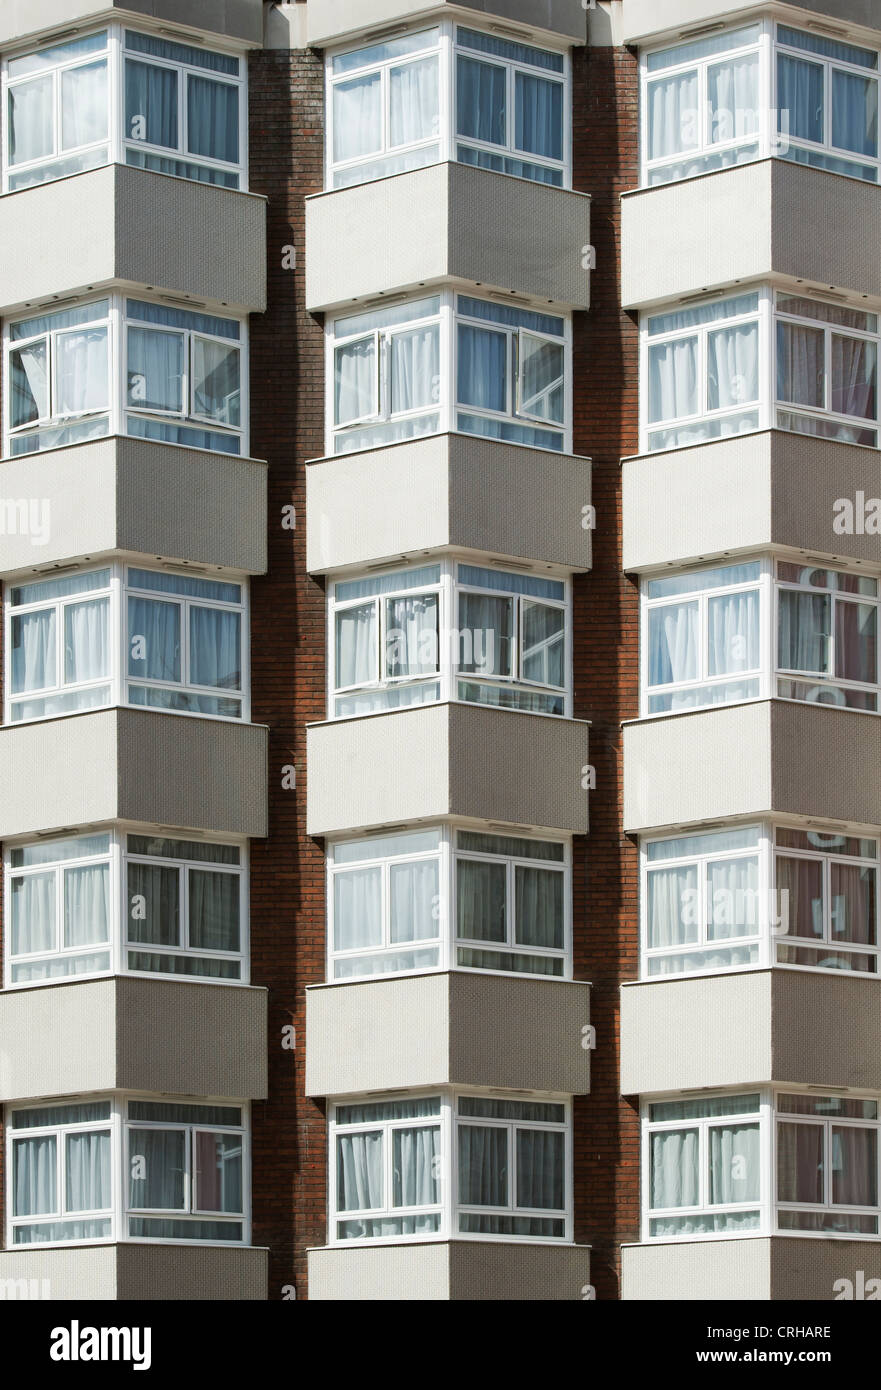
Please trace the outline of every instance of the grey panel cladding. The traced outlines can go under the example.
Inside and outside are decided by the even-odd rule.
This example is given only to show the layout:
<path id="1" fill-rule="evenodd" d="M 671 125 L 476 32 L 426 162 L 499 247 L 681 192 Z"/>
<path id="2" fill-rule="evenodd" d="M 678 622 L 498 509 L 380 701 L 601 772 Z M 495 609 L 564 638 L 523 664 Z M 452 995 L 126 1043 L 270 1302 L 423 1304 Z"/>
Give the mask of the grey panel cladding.
<path id="1" fill-rule="evenodd" d="M 847 972 L 840 975 L 780 969 L 771 972 L 771 1022 L 773 1079 L 795 1084 L 841 1086 L 881 1092 L 881 1011 L 878 1007 L 877 979 Z"/>
<path id="2" fill-rule="evenodd" d="M 875 827 L 881 824 L 881 727 L 877 718 L 868 714 L 816 704 L 773 701 L 771 707 L 772 808 L 834 821 L 845 820 Z"/>
<path id="3" fill-rule="evenodd" d="M 582 1300 L 590 1278 L 590 1247 L 584 1246 L 455 1240 L 444 1242 L 427 1242 L 359 1248 L 350 1245 L 309 1250 L 309 1291 L 311 1300 L 362 1301 L 543 1301 Z"/>
<path id="4" fill-rule="evenodd" d="M 843 1292 L 839 1280 L 850 1280 L 852 1296 L 862 1276 L 864 1290 L 869 1279 L 881 1279 L 881 1244 L 874 1241 L 848 1241 L 840 1237 L 824 1240 L 775 1236 L 770 1243 L 770 1298 L 776 1300 L 835 1301 L 838 1293 Z"/>
<path id="5" fill-rule="evenodd" d="M 590 986 L 573 982 L 524 980 L 511 976 L 491 976 L 454 972 L 450 977 L 450 1017 L 449 1021 L 450 1079 L 453 1084 L 488 1086 L 503 1089 L 550 1091 L 566 1094 L 587 1094 L 590 1088 L 590 1052 L 582 1047 L 582 1030 L 590 1021 Z"/>
<path id="6" fill-rule="evenodd" d="M 0 47 L 16 42 L 30 34 L 40 34 L 58 27 L 69 28 L 72 23 L 106 15 L 111 11 L 121 19 L 149 18 L 166 21 L 222 38 L 237 40 L 253 45 L 260 45 L 262 37 L 262 0 L 4 0 L 0 29 Z"/>
<path id="7" fill-rule="evenodd" d="M 754 14 L 756 0 L 666 0 L 661 6 L 657 0 L 624 0 L 622 43 L 633 44 L 665 32 L 671 32 L 674 37 L 679 28 L 725 17 L 734 21 L 741 14 Z M 793 0 L 793 4 L 786 7 L 792 22 L 797 23 L 815 15 L 876 30 L 881 34 L 881 23 L 876 0 Z"/>
<path id="8" fill-rule="evenodd" d="M 230 1302 L 264 1300 L 268 1298 L 268 1250 L 254 1247 L 230 1248 L 189 1245 L 162 1245 L 121 1242 L 116 1246 L 117 1268 L 117 1300 L 156 1301 L 205 1300 Z"/>
<path id="9" fill-rule="evenodd" d="M 370 0 L 369 12 L 365 13 L 365 0 L 308 0 L 307 19 L 309 44 L 317 46 L 330 43 L 368 27 L 372 29 L 392 21 L 409 19 L 432 11 L 454 9 L 449 0 L 384 0 Z M 527 26 L 537 40 L 541 37 L 537 30 L 570 38 L 574 43 L 583 44 L 587 40 L 586 9 L 581 0 L 454 0 L 456 12 L 471 11 L 476 23 L 499 19 Z"/>
<path id="10" fill-rule="evenodd" d="M 558 1301 L 583 1299 L 585 1286 L 590 1283 L 590 1248 L 586 1246 L 558 1246 L 535 1244 L 514 1245 L 507 1243 L 452 1241 L 450 1248 L 450 1300 Z"/>

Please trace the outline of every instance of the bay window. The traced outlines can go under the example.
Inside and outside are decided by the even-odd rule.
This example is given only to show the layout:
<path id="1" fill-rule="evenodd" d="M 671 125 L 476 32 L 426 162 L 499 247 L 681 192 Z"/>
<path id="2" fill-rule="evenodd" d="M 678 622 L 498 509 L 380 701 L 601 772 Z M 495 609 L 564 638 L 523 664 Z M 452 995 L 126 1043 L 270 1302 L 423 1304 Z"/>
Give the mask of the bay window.
<path id="1" fill-rule="evenodd" d="M 642 619 L 643 715 L 655 715 L 771 697 L 834 705 L 878 713 L 881 688 L 878 638 L 879 580 L 864 574 L 781 560 L 757 559 L 643 580 Z"/>
<path id="2" fill-rule="evenodd" d="M 878 315 L 777 292 L 776 299 L 777 367 L 776 392 L 778 427 L 798 433 L 874 447 L 878 447 Z"/>
<path id="3" fill-rule="evenodd" d="M 361 47 L 330 54 L 326 60 L 328 143 L 327 188 L 342 188 L 452 159 L 528 180 L 561 186 L 569 184 L 569 56 L 447 21 L 430 27 L 392 35 Z"/>
<path id="4" fill-rule="evenodd" d="M 452 968 L 562 978 L 571 976 L 571 888 L 569 844 L 556 840 L 437 826 L 336 841 L 327 847 L 328 981 Z"/>
<path id="5" fill-rule="evenodd" d="M 4 337 L 6 416 L 6 454 L 12 456 L 71 445 L 115 433 L 237 455 L 247 450 L 245 326 L 237 320 L 116 295 L 7 323 Z"/>
<path id="6" fill-rule="evenodd" d="M 246 848 L 234 843 L 184 840 L 132 832 L 116 827 L 5 847 L 5 901 L 9 904 L 10 927 L 5 946 L 7 987 L 121 972 L 247 983 L 248 976 Z"/>
<path id="7" fill-rule="evenodd" d="M 553 451 L 567 451 L 571 446 L 571 337 L 569 320 L 542 312 L 446 291 L 439 294 L 336 318 L 328 326 L 328 450 L 337 453 L 373 448 L 440 431 L 452 430 Z"/>
<path id="8" fill-rule="evenodd" d="M 132 1240 L 243 1244 L 247 1242 L 249 1175 L 246 1108 L 239 1104 L 178 1103 L 113 1097 L 61 1102 L 12 1109 L 8 1116 L 7 1157 L 10 1182 L 7 1243 L 8 1247 Z"/>
<path id="9" fill-rule="evenodd" d="M 843 831 L 764 823 L 702 830 L 699 826 L 686 834 L 641 840 L 642 979 L 773 966 L 878 974 L 878 840 Z"/>
<path id="10" fill-rule="evenodd" d="M 334 582 L 329 595 L 329 646 L 334 654 L 329 695 L 329 716 L 339 718 L 451 699 L 558 716 L 566 715 L 570 709 L 569 598 L 565 580 L 446 560 L 438 563 Z"/>
<path id="11" fill-rule="evenodd" d="M 808 1236 L 876 1237 L 879 1233 L 879 1101 L 872 1097 L 815 1094 L 819 1087 L 807 1092 L 776 1092 L 768 1088 L 746 1094 L 682 1095 L 648 1103 L 643 1106 L 643 1240 L 686 1240 L 780 1233 Z"/>
<path id="12" fill-rule="evenodd" d="M 193 715 L 232 719 L 247 718 L 247 616 L 244 584 L 122 564 L 6 587 L 6 639 L 11 658 L 6 667 L 6 709 L 9 722 L 29 721 L 123 703 Z"/>
<path id="13" fill-rule="evenodd" d="M 4 165 L 4 191 L 12 192 L 112 163 L 124 163 L 161 173 L 236 189 L 244 187 L 246 162 L 245 77 L 243 60 L 237 55 L 177 41 L 164 36 L 110 25 L 94 33 L 52 41 L 36 50 L 10 56 L 3 65 L 7 135 Z"/>
<path id="14" fill-rule="evenodd" d="M 336 1103 L 331 1110 L 331 1243 L 455 1237 L 571 1241 L 571 1127 L 568 1102 L 465 1095 L 445 1090 L 431 1095 Z"/>
<path id="15" fill-rule="evenodd" d="M 642 184 L 648 186 L 685 179 L 753 160 L 774 156 L 867 181 L 879 181 L 879 51 L 766 18 L 642 53 Z"/>

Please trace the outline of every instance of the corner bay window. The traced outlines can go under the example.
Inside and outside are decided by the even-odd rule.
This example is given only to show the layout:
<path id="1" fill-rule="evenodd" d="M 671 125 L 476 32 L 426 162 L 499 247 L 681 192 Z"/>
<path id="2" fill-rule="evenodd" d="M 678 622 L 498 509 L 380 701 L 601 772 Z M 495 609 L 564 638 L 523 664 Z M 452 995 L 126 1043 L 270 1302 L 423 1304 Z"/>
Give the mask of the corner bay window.
<path id="1" fill-rule="evenodd" d="M 10 914 L 10 931 L 5 943 L 7 986 L 110 973 L 115 970 L 247 983 L 247 882 L 244 850 L 240 845 L 182 840 L 107 830 L 7 847 L 5 863 L 6 900 Z"/>
<path id="2" fill-rule="evenodd" d="M 112 25 L 92 34 L 52 41 L 36 51 L 9 57 L 4 66 L 6 116 L 5 191 L 12 192 L 117 161 L 174 176 L 234 188 L 243 187 L 245 162 L 244 65 L 238 56 Z"/>
<path id="3" fill-rule="evenodd" d="M 330 717 L 346 717 L 451 699 L 559 716 L 568 713 L 570 681 L 567 636 L 568 591 L 563 580 L 448 561 L 334 583 L 329 600 L 329 647 L 335 655 L 331 672 Z"/>
<path id="4" fill-rule="evenodd" d="M 696 1097 L 684 1095 L 644 1106 L 644 1239 L 685 1239 L 779 1232 L 850 1236 L 879 1235 L 878 1102 L 875 1098 L 763 1092 Z"/>
<path id="5" fill-rule="evenodd" d="M 878 108 L 879 104 L 879 51 L 773 21 L 769 18 L 643 53 L 642 62 L 643 148 L 643 183 L 648 186 L 685 179 L 771 155 L 867 181 L 879 180 Z"/>
<path id="6" fill-rule="evenodd" d="M 340 188 L 452 159 L 525 179 L 561 186 L 568 182 L 568 58 L 562 53 L 542 49 L 501 36 L 446 22 L 428 29 L 415 30 L 327 57 L 328 122 L 329 126 L 327 188 Z"/>
<path id="7" fill-rule="evenodd" d="M 331 1242 L 455 1236 L 549 1240 L 571 1240 L 569 1178 L 571 1164 L 568 1104 L 562 1101 L 513 1100 L 484 1096 L 456 1095 L 446 1091 L 430 1096 L 335 1104 L 331 1117 Z"/>
<path id="8" fill-rule="evenodd" d="M 241 1105 L 169 1103 L 141 1099 L 125 1101 L 107 1098 L 13 1109 L 8 1113 L 8 1159 L 11 1184 L 7 1246 L 129 1239 L 243 1243 L 247 1240 L 246 1201 L 249 1179 L 246 1150 L 246 1113 Z"/>
<path id="9" fill-rule="evenodd" d="M 328 979 L 348 979 L 435 969 L 464 968 L 564 978 L 571 972 L 569 845 L 558 841 L 438 827 L 339 841 L 328 845 Z"/>
<path id="10" fill-rule="evenodd" d="M 643 715 L 670 713 L 772 696 L 877 712 L 881 677 L 878 664 L 878 580 L 867 575 L 786 561 L 752 561 L 643 580 Z M 768 638 L 774 623 L 773 642 Z"/>
<path id="11" fill-rule="evenodd" d="M 642 891 L 643 949 L 642 978 L 774 965 L 878 974 L 878 840 L 835 831 L 758 824 L 717 829 L 642 841 L 643 878 Z"/>
<path id="12" fill-rule="evenodd" d="M 135 299 L 115 296 L 8 323 L 4 337 L 8 391 L 6 453 L 16 455 L 60 447 L 116 433 L 238 455 L 245 449 L 247 412 L 242 403 L 244 326 L 235 320 Z"/>
<path id="13" fill-rule="evenodd" d="M 451 430 L 559 452 L 570 449 L 571 333 L 568 319 L 512 304 L 447 292 L 334 319 L 327 324 L 327 378 L 334 386 L 328 393 L 328 450 L 337 453 L 372 448 L 432 433 Z M 451 377 L 451 350 L 457 359 Z"/>
<path id="14" fill-rule="evenodd" d="M 245 703 L 246 604 L 243 584 L 129 566 L 110 567 L 9 586 L 5 594 L 7 651 L 12 655 L 6 669 L 6 709 L 9 723 L 53 717 L 81 710 L 122 703 L 223 718 L 248 718 Z"/>

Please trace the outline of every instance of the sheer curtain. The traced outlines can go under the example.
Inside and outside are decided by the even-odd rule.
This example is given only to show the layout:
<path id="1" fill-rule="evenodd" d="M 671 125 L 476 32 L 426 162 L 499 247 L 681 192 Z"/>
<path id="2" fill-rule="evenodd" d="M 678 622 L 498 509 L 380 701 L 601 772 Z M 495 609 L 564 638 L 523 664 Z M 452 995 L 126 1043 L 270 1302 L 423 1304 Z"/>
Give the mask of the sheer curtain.
<path id="1" fill-rule="evenodd" d="M 241 658 L 241 618 L 239 614 L 222 610 L 190 606 L 190 630 L 189 679 L 192 684 L 228 690 L 240 690 L 242 685 Z"/>
<path id="2" fill-rule="evenodd" d="M 67 150 L 107 139 L 109 120 L 107 66 L 106 59 L 98 62 L 66 70 L 61 77 L 62 148 Z"/>
<path id="3" fill-rule="evenodd" d="M 832 69 L 832 142 L 836 147 L 871 157 L 878 157 L 878 81 L 838 69 Z"/>
<path id="4" fill-rule="evenodd" d="M 811 1125 L 780 1121 L 777 1126 L 777 1199 L 781 1202 L 820 1203 L 824 1200 L 823 1162 L 824 1130 L 823 1125 Z"/>
<path id="5" fill-rule="evenodd" d="M 376 416 L 378 406 L 377 397 L 378 382 L 377 351 L 376 338 L 372 336 L 337 348 L 335 354 L 334 392 L 335 398 L 335 423 L 339 426 Z"/>
<path id="6" fill-rule="evenodd" d="M 111 1137 L 108 1131 L 74 1133 L 66 1135 L 66 1211 L 82 1212 L 106 1210 L 112 1206 L 111 1176 Z"/>
<path id="7" fill-rule="evenodd" d="M 333 89 L 333 141 L 335 162 L 347 161 L 377 153 L 382 149 L 382 107 L 381 78 L 379 73 L 372 73 L 337 84 Z"/>
<path id="8" fill-rule="evenodd" d="M 192 949 L 235 951 L 240 950 L 240 881 L 237 875 L 190 869 L 188 873 L 189 885 L 189 944 Z"/>
<path id="9" fill-rule="evenodd" d="M 699 1185 L 699 1132 L 695 1128 L 654 1132 L 651 1136 L 651 1207 L 655 1210 L 682 1207 L 697 1206 L 700 1200 Z M 654 1234 L 674 1233 L 680 1225 L 678 1221 L 671 1223 L 671 1231 L 655 1230 Z"/>
<path id="10" fill-rule="evenodd" d="M 396 414 L 437 404 L 437 385 L 439 377 L 439 328 L 437 324 L 393 335 L 390 344 L 390 413 Z"/>
<path id="11" fill-rule="evenodd" d="M 696 70 L 650 82 L 648 89 L 648 133 L 649 159 L 661 158 L 697 147 L 700 115 L 698 108 L 698 75 Z"/>
<path id="12" fill-rule="evenodd" d="M 439 1182 L 436 1172 L 435 1160 L 439 1153 L 439 1132 L 437 1128 L 415 1127 L 393 1130 L 393 1180 L 392 1203 L 393 1207 L 405 1207 L 435 1205 L 439 1202 Z"/>
<path id="13" fill-rule="evenodd" d="M 109 941 L 109 865 L 103 864 L 66 869 L 64 876 L 64 895 L 65 907 L 64 930 L 64 945 L 68 947 L 84 946 Z"/>
<path id="14" fill-rule="evenodd" d="M 740 137 L 759 135 L 758 113 L 759 109 L 759 62 L 758 53 L 712 65 L 707 68 L 707 86 L 711 120 L 709 136 L 712 144 Z"/>
<path id="15" fill-rule="evenodd" d="M 178 149 L 178 75 L 176 70 L 127 58 L 125 63 L 126 137 L 173 150 Z"/>
<path id="16" fill-rule="evenodd" d="M 708 371 L 708 408 L 712 410 L 729 408 L 758 400 L 758 372 L 759 332 L 757 323 L 745 323 L 714 331 L 707 335 Z"/>
<path id="17" fill-rule="evenodd" d="M 56 879 L 53 872 L 12 879 L 12 955 L 19 955 L 53 950 L 56 944 L 55 935 Z"/>
<path id="18" fill-rule="evenodd" d="M 758 1124 L 728 1124 L 711 1127 L 709 1131 L 709 1198 L 711 1205 L 758 1202 L 760 1198 L 760 1130 Z"/>
<path id="19" fill-rule="evenodd" d="M 67 605 L 64 610 L 65 632 L 65 683 L 72 684 L 99 679 L 107 676 L 109 672 L 109 641 L 108 636 L 109 602 L 105 599 Z"/>
<path id="20" fill-rule="evenodd" d="M 693 864 L 653 870 L 648 874 L 648 948 L 680 946 L 698 941 L 699 906 L 697 900 L 697 868 Z"/>
<path id="21" fill-rule="evenodd" d="M 56 1185 L 57 1141 L 54 1135 L 15 1139 L 13 1147 L 14 1164 L 13 1183 L 13 1215 L 18 1216 L 30 1216 L 55 1212 L 57 1204 Z"/>
<path id="22" fill-rule="evenodd" d="M 459 667 L 460 671 L 495 676 L 511 676 L 513 667 L 514 621 L 514 607 L 512 598 L 463 592 L 459 595 Z"/>
<path id="23" fill-rule="evenodd" d="M 835 605 L 835 667 L 837 676 L 868 683 L 874 683 L 878 680 L 877 657 L 877 614 L 873 606 L 838 600 Z"/>
<path id="24" fill-rule="evenodd" d="M 777 396 L 780 401 L 821 409 L 825 407 L 825 336 L 823 330 L 785 322 L 778 322 L 777 329 L 778 350 L 777 373 Z"/>
<path id="25" fill-rule="evenodd" d="M 506 869 L 504 864 L 484 863 L 459 858 L 456 867 L 457 891 L 457 933 L 460 939 L 505 942 L 507 938 Z"/>
<path id="26" fill-rule="evenodd" d="M 793 137 L 822 144 L 824 139 L 824 66 L 780 53 L 777 60 L 777 91 L 778 127 L 784 135 L 788 132 Z"/>
<path id="27" fill-rule="evenodd" d="M 338 872 L 334 876 L 334 946 L 337 951 L 343 951 L 381 946 L 383 941 L 382 908 L 382 874 L 379 866 Z"/>
<path id="28" fill-rule="evenodd" d="M 565 1202 L 564 1165 L 564 1136 L 558 1132 L 518 1128 L 516 1132 L 517 1158 L 517 1179 L 516 1202 L 519 1207 L 543 1210 L 562 1211 Z"/>
<path id="29" fill-rule="evenodd" d="M 390 869 L 390 940 L 395 943 L 434 939 L 439 933 L 439 924 L 435 914 L 439 888 L 437 860 L 392 865 Z"/>
<path id="30" fill-rule="evenodd" d="M 758 859 L 751 857 L 712 862 L 707 865 L 708 935 L 709 940 L 724 940 L 737 937 L 757 935 L 759 930 L 758 895 Z"/>
<path id="31" fill-rule="evenodd" d="M 127 332 L 128 404 L 137 409 L 149 410 L 153 409 L 178 413 L 184 412 L 183 385 L 185 342 L 182 334 L 129 326 Z"/>
<path id="32" fill-rule="evenodd" d="M 649 685 L 654 686 L 683 682 L 696 679 L 699 671 L 699 610 L 697 602 L 672 604 L 650 610 L 649 625 Z"/>
<path id="33" fill-rule="evenodd" d="M 108 341 L 106 328 L 94 328 L 59 335 L 56 341 L 56 356 L 55 367 L 57 398 L 53 412 L 55 416 L 65 416 L 108 408 L 109 399 L 108 362 Z"/>
<path id="34" fill-rule="evenodd" d="M 53 80 L 51 76 L 44 76 L 9 89 L 9 133 L 8 144 L 10 164 L 21 163 L 52 155 L 54 150 L 53 124 L 54 120 L 54 101 Z"/>
<path id="35" fill-rule="evenodd" d="M 877 1135 L 873 1130 L 844 1126 L 831 1126 L 831 1139 L 832 1202 L 837 1205 L 852 1206 L 876 1206 L 878 1198 L 877 1175 Z"/>
<path id="36" fill-rule="evenodd" d="M 128 1198 L 130 1209 L 152 1209 L 180 1211 L 185 1209 L 185 1160 L 187 1135 L 182 1131 L 145 1130 L 129 1128 L 130 1173 Z"/>
<path id="37" fill-rule="evenodd" d="M 505 334 L 465 324 L 458 324 L 458 388 L 457 397 L 459 404 L 504 413 L 508 411 L 508 383 L 507 379 L 508 341 Z"/>
<path id="38" fill-rule="evenodd" d="M 377 615 L 375 603 L 371 603 L 338 611 L 336 617 L 336 687 L 340 689 L 366 684 L 376 680 L 377 642 Z"/>
<path id="39" fill-rule="evenodd" d="M 833 940 L 876 945 L 876 904 L 877 886 L 876 869 L 833 862 L 830 867 L 831 883 L 831 925 Z"/>
<path id="40" fill-rule="evenodd" d="M 831 375 L 832 410 L 837 413 L 868 419 L 877 419 L 877 350 L 874 343 L 832 334 Z"/>
<path id="41" fill-rule="evenodd" d="M 830 671 L 831 653 L 831 599 L 827 596 L 784 590 L 779 594 L 778 619 L 778 664 L 781 669 L 820 673 Z"/>
<path id="42" fill-rule="evenodd" d="M 47 351 L 46 340 L 41 340 L 26 347 L 13 350 L 10 355 L 12 398 L 11 422 L 13 427 L 18 427 L 49 416 L 49 401 Z"/>
<path id="43" fill-rule="evenodd" d="M 461 1206 L 507 1207 L 509 1197 L 508 1148 L 508 1131 L 504 1128 L 459 1123 L 458 1128 L 459 1191 L 457 1195 Z"/>
<path id="44" fill-rule="evenodd" d="M 235 86 L 190 73 L 187 77 L 187 143 L 189 153 L 235 164 L 239 161 L 239 89 Z"/>
<path id="45" fill-rule="evenodd" d="M 439 667 L 438 599 L 435 594 L 403 597 L 387 600 L 386 623 L 386 657 L 384 674 L 390 677 L 417 676 L 435 674 Z"/>
<path id="46" fill-rule="evenodd" d="M 154 945 L 182 946 L 180 923 L 180 897 L 179 870 L 165 865 L 128 862 L 128 874 L 127 937 L 129 941 Z"/>
<path id="47" fill-rule="evenodd" d="M 820 860 L 802 860 L 786 855 L 777 855 L 776 872 L 778 898 L 782 901 L 782 893 L 787 893 L 788 913 L 784 923 L 788 929 L 787 934 L 797 937 L 823 939 L 824 934 L 823 911 L 823 866 Z"/>
<path id="48" fill-rule="evenodd" d="M 506 145 L 507 141 L 507 72 L 504 67 L 479 61 L 460 54 L 457 59 L 456 87 L 457 95 L 457 134 L 497 145 Z"/>
<path id="49" fill-rule="evenodd" d="M 129 676 L 176 682 L 181 682 L 181 613 L 179 605 L 162 601 L 128 596 L 129 638 L 128 672 Z"/>
<path id="50" fill-rule="evenodd" d="M 518 71 L 515 75 L 515 149 L 546 158 L 563 160 L 563 84 Z"/>
<path id="51" fill-rule="evenodd" d="M 752 590 L 710 598 L 708 605 L 708 672 L 710 676 L 756 670 L 760 663 L 760 605 L 759 592 Z"/>
<path id="52" fill-rule="evenodd" d="M 390 70 L 389 77 L 390 99 L 390 143 L 392 147 L 410 144 L 437 136 L 439 117 L 439 93 L 438 58 L 430 57 Z"/>
<path id="53" fill-rule="evenodd" d="M 696 336 L 650 346 L 649 352 L 649 418 L 652 423 L 696 415 L 699 407 L 698 376 L 698 340 Z"/>
<path id="54" fill-rule="evenodd" d="M 54 686 L 56 682 L 56 612 L 52 609 L 14 616 L 12 622 L 12 693 L 17 694 Z"/>
<path id="55" fill-rule="evenodd" d="M 528 866 L 519 865 L 515 867 L 516 944 L 539 948 L 562 949 L 564 944 L 563 876 L 560 872 Z"/>

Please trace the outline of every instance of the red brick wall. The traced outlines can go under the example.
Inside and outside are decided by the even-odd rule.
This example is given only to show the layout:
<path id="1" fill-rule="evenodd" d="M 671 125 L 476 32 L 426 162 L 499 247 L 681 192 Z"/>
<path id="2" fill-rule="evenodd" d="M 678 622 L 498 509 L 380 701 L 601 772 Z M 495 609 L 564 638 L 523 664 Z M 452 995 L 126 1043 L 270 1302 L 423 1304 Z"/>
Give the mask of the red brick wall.
<path id="1" fill-rule="evenodd" d="M 592 194 L 592 238 L 598 264 L 592 279 L 590 313 L 576 316 L 574 351 L 574 447 L 593 460 L 593 500 L 597 513 L 592 572 L 575 583 L 575 715 L 591 720 L 591 760 L 598 783 L 590 802 L 591 834 L 576 844 L 574 881 L 575 975 L 592 982 L 591 1009 L 597 1036 L 590 1096 L 575 1103 L 575 1188 L 576 1240 L 592 1244 L 592 1280 L 600 1300 L 619 1297 L 619 1243 L 638 1239 L 639 1167 L 638 1125 L 635 1110 L 619 1097 L 618 999 L 620 981 L 634 978 L 638 969 L 637 853 L 621 831 L 621 721 L 638 714 L 638 608 L 636 588 L 621 573 L 621 515 L 620 458 L 637 451 L 637 328 L 620 307 L 620 193 L 637 185 L 637 61 L 626 49 L 596 48 L 574 54 L 574 188 Z"/>
<path id="2" fill-rule="evenodd" d="M 305 460 L 323 455 L 323 327 L 304 311 L 304 196 L 322 190 L 323 63 L 316 53 L 267 51 L 253 55 L 250 65 L 250 188 L 268 197 L 268 312 L 251 318 L 251 445 L 253 456 L 269 461 L 269 566 L 267 576 L 252 582 L 252 720 L 269 725 L 269 839 L 251 843 L 251 934 L 252 982 L 269 987 L 269 1100 L 253 1107 L 253 1243 L 270 1247 L 269 1298 L 279 1299 L 285 1286 L 295 1283 L 299 1299 L 306 1293 L 306 1247 L 326 1242 L 325 1122 L 321 1108 L 304 1098 L 305 985 L 324 980 L 324 884 L 322 848 L 307 838 L 305 824 L 305 725 L 325 717 L 324 597 L 322 588 L 307 577 L 305 549 Z M 282 508 L 292 503 L 296 509 L 296 531 L 282 530 Z M 282 790 L 282 767 L 296 766 L 297 790 Z M 282 1029 L 291 1022 L 296 1030 L 296 1051 L 282 1049 Z M 296 247 L 297 269 L 282 269 L 283 247 Z"/>

